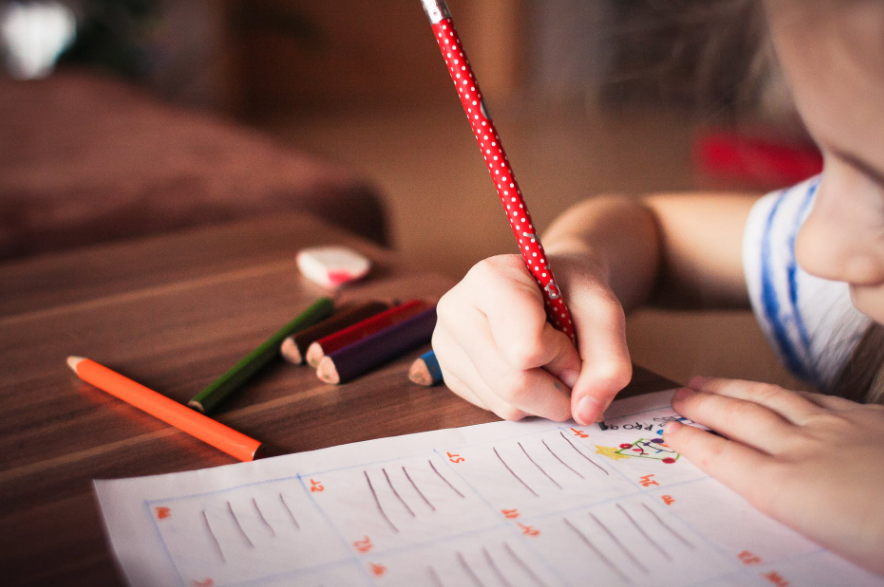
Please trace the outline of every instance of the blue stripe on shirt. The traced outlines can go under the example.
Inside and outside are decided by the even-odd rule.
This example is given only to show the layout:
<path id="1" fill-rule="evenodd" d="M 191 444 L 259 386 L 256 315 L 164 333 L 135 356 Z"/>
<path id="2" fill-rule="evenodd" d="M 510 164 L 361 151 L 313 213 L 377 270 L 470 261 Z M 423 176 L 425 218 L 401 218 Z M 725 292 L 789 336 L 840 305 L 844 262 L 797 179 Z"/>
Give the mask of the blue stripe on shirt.
<path id="1" fill-rule="evenodd" d="M 775 343 L 788 369 L 801 378 L 808 378 L 805 367 L 798 353 L 789 337 L 780 315 L 780 301 L 775 288 L 773 275 L 771 234 L 775 217 L 788 191 L 783 191 L 777 198 L 770 212 L 766 222 L 761 245 L 761 299 L 765 317 L 770 325 Z"/>
<path id="2" fill-rule="evenodd" d="M 798 270 L 795 249 L 795 241 L 807 211 L 816 193 L 820 180 L 816 179 L 811 185 L 794 220 L 793 226 L 788 241 L 788 249 L 790 256 L 786 266 L 789 286 L 789 297 L 795 322 L 806 356 L 810 356 L 810 338 L 798 305 L 798 287 L 797 278 Z M 812 364 L 806 367 L 811 371 L 812 381 L 819 384 L 818 374 Z"/>

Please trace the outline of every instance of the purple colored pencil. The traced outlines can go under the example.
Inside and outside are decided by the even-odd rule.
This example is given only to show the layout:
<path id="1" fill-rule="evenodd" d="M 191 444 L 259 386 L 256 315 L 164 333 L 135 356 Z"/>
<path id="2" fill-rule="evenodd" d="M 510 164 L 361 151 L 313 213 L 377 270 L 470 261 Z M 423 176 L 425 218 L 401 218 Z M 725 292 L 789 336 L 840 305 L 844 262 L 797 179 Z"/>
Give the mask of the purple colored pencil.
<path id="1" fill-rule="evenodd" d="M 335 384 L 347 382 L 382 364 L 387 362 L 402 354 L 419 346 L 430 342 L 436 322 L 436 310 L 435 306 L 412 317 L 325 356 L 317 367 L 317 375 L 324 382 Z"/>

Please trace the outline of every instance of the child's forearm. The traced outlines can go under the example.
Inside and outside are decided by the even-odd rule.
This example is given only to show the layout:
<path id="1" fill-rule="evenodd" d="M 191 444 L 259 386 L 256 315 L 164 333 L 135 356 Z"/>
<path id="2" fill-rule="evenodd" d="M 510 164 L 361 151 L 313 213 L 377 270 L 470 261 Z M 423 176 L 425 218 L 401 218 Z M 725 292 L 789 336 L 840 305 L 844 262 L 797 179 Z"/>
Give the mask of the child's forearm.
<path id="1" fill-rule="evenodd" d="M 586 254 L 607 268 L 610 286 L 627 312 L 648 302 L 685 307 L 729 307 L 746 306 L 748 301 L 742 266 L 742 236 L 748 214 L 757 197 L 725 194 L 679 194 L 635 198 L 623 196 L 599 196 L 575 205 L 560 216 L 543 237 L 545 247 L 550 256 L 569 254 Z"/>

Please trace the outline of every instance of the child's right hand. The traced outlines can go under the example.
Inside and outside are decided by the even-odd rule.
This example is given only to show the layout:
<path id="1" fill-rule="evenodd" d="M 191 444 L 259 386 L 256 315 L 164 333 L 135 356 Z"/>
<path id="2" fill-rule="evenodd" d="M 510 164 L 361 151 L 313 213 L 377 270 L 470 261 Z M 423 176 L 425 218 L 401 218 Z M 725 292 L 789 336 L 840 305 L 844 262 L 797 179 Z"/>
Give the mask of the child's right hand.
<path id="1" fill-rule="evenodd" d="M 433 337 L 433 347 L 439 361 L 446 385 L 461 397 L 508 420 L 516 420 L 532 414 L 560 422 L 572 417 L 580 424 L 591 424 L 600 416 L 616 395 L 631 380 L 632 368 L 626 343 L 624 311 L 608 284 L 604 269 L 583 256 L 564 256 L 551 259 L 560 288 L 571 312 L 579 343 L 579 354 L 567 336 L 547 322 L 541 290 L 519 255 L 502 255 L 481 261 L 470 270 L 463 280 L 442 297 L 438 304 L 438 321 Z"/>

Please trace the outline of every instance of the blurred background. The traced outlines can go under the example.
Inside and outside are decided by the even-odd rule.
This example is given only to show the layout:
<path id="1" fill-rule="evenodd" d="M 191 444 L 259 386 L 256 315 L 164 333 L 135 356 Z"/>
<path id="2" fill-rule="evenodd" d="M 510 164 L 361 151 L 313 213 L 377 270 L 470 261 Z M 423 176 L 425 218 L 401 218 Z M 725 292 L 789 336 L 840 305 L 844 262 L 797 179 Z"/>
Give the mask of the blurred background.
<path id="1" fill-rule="evenodd" d="M 49 252 L 291 210 L 306 210 L 395 250 L 411 264 L 458 279 L 480 258 L 517 250 L 418 0 L 312 2 L 304 0 L 0 0 L 0 52 L 0 262 L 10 263 Z M 569 205 L 598 193 L 643 194 L 692 190 L 761 193 L 789 185 L 818 172 L 822 162 L 799 122 L 766 40 L 755 2 L 741 0 L 449 0 L 452 13 L 538 227 L 542 230 Z M 643 309 L 630 318 L 629 335 L 635 362 L 682 382 L 697 373 L 794 383 L 778 366 L 749 312 L 719 311 L 695 313 Z"/>

